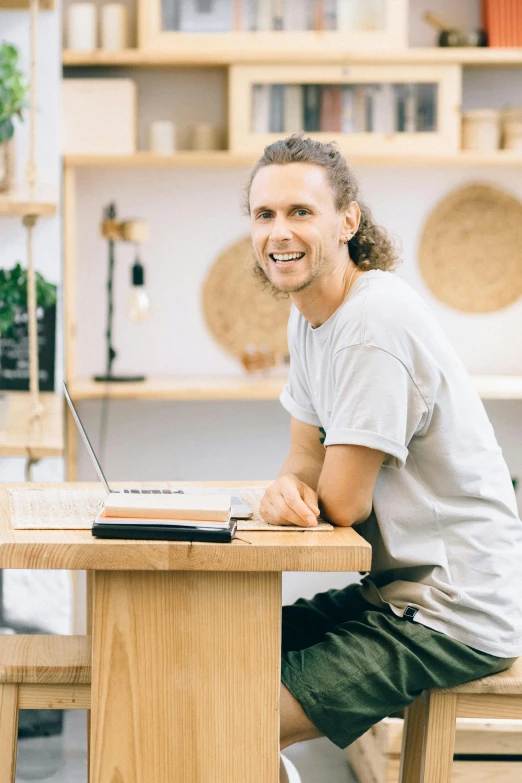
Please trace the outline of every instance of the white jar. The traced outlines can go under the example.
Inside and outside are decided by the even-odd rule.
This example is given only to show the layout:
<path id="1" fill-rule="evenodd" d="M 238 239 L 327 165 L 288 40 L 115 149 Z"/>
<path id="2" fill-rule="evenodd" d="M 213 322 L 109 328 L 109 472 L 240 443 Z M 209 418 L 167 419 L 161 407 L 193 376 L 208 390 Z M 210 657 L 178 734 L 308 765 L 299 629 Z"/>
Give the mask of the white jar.
<path id="1" fill-rule="evenodd" d="M 465 112 L 462 116 L 462 147 L 464 150 L 487 151 L 497 150 L 500 145 L 500 111 L 492 109 L 478 109 Z"/>
<path id="2" fill-rule="evenodd" d="M 151 123 L 149 129 L 149 143 L 150 151 L 159 155 L 169 155 L 173 154 L 175 147 L 175 126 L 173 122 L 161 120 L 157 121 Z"/>
<path id="3" fill-rule="evenodd" d="M 94 3 L 84 2 L 70 4 L 68 11 L 67 44 L 69 49 L 77 51 L 94 51 L 97 47 L 97 10 Z"/>
<path id="4" fill-rule="evenodd" d="M 121 3 L 107 3 L 102 6 L 101 15 L 101 49 L 108 51 L 116 51 L 124 49 L 128 47 L 128 28 L 127 7 Z"/>
<path id="5" fill-rule="evenodd" d="M 505 109 L 502 113 L 503 139 L 503 149 L 512 150 L 522 152 L 522 109 Z"/>

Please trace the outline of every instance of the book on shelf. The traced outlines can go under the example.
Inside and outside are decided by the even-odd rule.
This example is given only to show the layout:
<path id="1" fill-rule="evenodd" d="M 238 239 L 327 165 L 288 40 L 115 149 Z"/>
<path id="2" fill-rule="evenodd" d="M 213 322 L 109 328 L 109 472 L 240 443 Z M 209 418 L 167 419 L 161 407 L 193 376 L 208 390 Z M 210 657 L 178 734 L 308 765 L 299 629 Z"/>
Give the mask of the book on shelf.
<path id="1" fill-rule="evenodd" d="M 269 128 L 269 132 L 274 133 L 284 133 L 285 117 L 285 85 L 281 84 L 270 84 L 270 107 Z"/>
<path id="2" fill-rule="evenodd" d="M 254 84 L 252 90 L 252 129 L 253 133 L 261 134 L 265 134 L 269 132 L 270 113 L 270 85 L 266 84 Z"/>
<path id="3" fill-rule="evenodd" d="M 321 86 L 316 84 L 303 85 L 303 96 L 304 110 L 303 114 L 304 120 L 304 130 L 308 132 L 317 132 L 321 130 Z"/>
<path id="4" fill-rule="evenodd" d="M 340 133 L 342 129 L 342 89 L 341 85 L 322 85 L 321 92 L 320 121 L 320 128 L 322 132 Z"/>
<path id="5" fill-rule="evenodd" d="M 482 0 L 482 26 L 487 32 L 489 47 L 522 47 L 522 3 L 518 0 Z"/>
<path id="6" fill-rule="evenodd" d="M 342 85 L 341 106 L 341 132 L 349 134 L 355 132 L 355 125 L 354 90 L 354 85 Z"/>
<path id="7" fill-rule="evenodd" d="M 417 114 L 416 85 L 412 84 L 395 84 L 396 106 L 396 132 L 414 133 L 416 129 Z"/>
<path id="8" fill-rule="evenodd" d="M 271 4 L 272 6 L 272 30 L 284 30 L 284 10 L 285 0 L 272 0 Z"/>
<path id="9" fill-rule="evenodd" d="M 179 21 L 179 31 L 186 33 L 214 33 L 229 32 L 234 29 L 234 0 L 182 0 L 180 4 Z"/>
<path id="10" fill-rule="evenodd" d="M 352 32 L 356 31 L 363 32 L 372 32 L 385 30 L 387 21 L 387 0 L 337 0 L 336 5 L 336 20 L 338 31 Z"/>
<path id="11" fill-rule="evenodd" d="M 368 85 L 364 87 L 364 126 L 365 132 L 369 133 L 374 132 L 374 107 L 376 87 L 372 85 Z"/>
<path id="12" fill-rule="evenodd" d="M 273 23 L 272 0 L 249 0 L 254 4 L 255 10 L 255 29 L 259 31 L 268 31 L 273 29 Z"/>
<path id="13" fill-rule="evenodd" d="M 169 31 L 179 31 L 180 27 L 181 0 L 162 0 L 162 29 Z"/>
<path id="14" fill-rule="evenodd" d="M 332 30 L 338 30 L 337 15 L 337 0 L 318 0 L 318 4 L 322 2 L 322 7 L 319 12 L 321 15 L 321 21 L 316 24 L 316 29 Z"/>
<path id="15" fill-rule="evenodd" d="M 389 83 L 383 83 L 375 86 L 373 94 L 373 132 L 390 135 L 395 131 L 395 95 L 393 85 Z"/>
<path id="16" fill-rule="evenodd" d="M 354 133 L 362 133 L 366 132 L 366 113 L 367 109 L 366 104 L 366 88 L 362 85 L 354 85 Z"/>
<path id="17" fill-rule="evenodd" d="M 293 133 L 303 131 L 303 89 L 301 85 L 295 84 L 287 84 L 284 89 L 284 129 L 285 133 Z"/>
<path id="18" fill-rule="evenodd" d="M 415 85 L 416 93 L 416 132 L 435 132 L 437 128 L 437 85 L 428 83 L 420 83 Z"/>
<path id="19" fill-rule="evenodd" d="M 316 17 L 316 4 L 314 0 L 300 0 L 300 3 L 295 0 L 284 0 L 284 29 L 288 31 L 292 30 L 303 31 L 316 29 L 317 18 Z M 316 1 L 320 5 L 321 0 Z"/>

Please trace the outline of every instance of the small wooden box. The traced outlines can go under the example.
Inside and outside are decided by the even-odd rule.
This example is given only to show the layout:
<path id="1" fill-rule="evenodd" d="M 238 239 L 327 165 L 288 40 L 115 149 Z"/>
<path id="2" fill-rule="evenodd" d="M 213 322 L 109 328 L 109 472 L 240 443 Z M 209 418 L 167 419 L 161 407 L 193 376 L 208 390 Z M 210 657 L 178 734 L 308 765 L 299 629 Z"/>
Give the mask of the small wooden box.
<path id="1" fill-rule="evenodd" d="M 452 783 L 519 783 L 522 779 L 522 761 L 518 760 L 522 755 L 522 721 L 497 719 L 486 721 L 479 719 L 457 719 L 457 726 L 455 748 L 455 759 L 453 764 Z M 348 761 L 360 783 L 398 783 L 399 772 L 403 725 L 403 720 L 399 718 L 387 718 L 374 726 L 346 749 Z M 513 756 L 515 760 L 506 760 L 506 756 Z M 482 760 L 485 755 L 492 760 Z M 477 760 L 472 760 L 472 756 L 478 756 Z M 466 756 L 465 760 L 457 757 Z"/>
<path id="2" fill-rule="evenodd" d="M 62 153 L 67 154 L 133 154 L 136 150 L 137 126 L 137 93 L 135 81 L 129 79 L 111 78 L 98 78 L 92 79 L 72 78 L 63 80 L 62 93 L 62 126 L 63 132 Z"/>
<path id="3" fill-rule="evenodd" d="M 343 154 L 393 155 L 408 154 L 428 155 L 457 153 L 460 147 L 461 69 L 456 65 L 379 66 L 354 64 L 352 65 L 290 66 L 232 66 L 230 70 L 229 134 L 231 150 L 236 153 L 261 154 L 265 146 L 292 133 L 304 130 L 306 135 L 323 142 L 337 142 Z M 372 121 L 368 121 L 368 100 L 372 100 Z M 430 113 L 430 123 L 423 124 L 427 107 Z M 423 96 L 427 89 L 431 97 L 426 105 Z M 291 105 L 296 87 L 298 91 L 293 110 Z M 282 98 L 275 105 L 275 89 Z"/>

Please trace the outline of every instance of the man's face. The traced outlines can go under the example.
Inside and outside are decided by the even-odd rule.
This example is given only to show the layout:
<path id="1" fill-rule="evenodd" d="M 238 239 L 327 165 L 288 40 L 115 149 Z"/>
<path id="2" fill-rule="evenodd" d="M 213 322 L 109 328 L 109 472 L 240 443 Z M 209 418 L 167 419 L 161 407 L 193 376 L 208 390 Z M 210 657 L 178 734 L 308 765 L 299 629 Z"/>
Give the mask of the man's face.
<path id="1" fill-rule="evenodd" d="M 288 293 L 296 293 L 309 287 L 317 279 L 328 274 L 340 263 L 345 263 L 348 257 L 342 240 L 343 216 L 335 208 L 334 195 L 321 166 L 305 163 L 293 163 L 282 165 L 271 165 L 263 168 L 255 175 L 250 192 L 251 237 L 257 266 L 276 289 Z"/>

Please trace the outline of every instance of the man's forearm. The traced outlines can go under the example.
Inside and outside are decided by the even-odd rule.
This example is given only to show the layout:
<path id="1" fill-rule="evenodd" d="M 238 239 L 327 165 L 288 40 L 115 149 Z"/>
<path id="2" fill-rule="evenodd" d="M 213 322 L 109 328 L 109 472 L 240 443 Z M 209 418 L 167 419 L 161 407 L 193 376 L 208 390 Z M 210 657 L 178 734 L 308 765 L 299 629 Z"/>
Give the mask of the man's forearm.
<path id="1" fill-rule="evenodd" d="M 278 478 L 285 475 L 290 474 L 296 475 L 303 482 L 316 491 L 324 461 L 309 453 L 291 453 L 286 459 L 279 472 Z"/>

